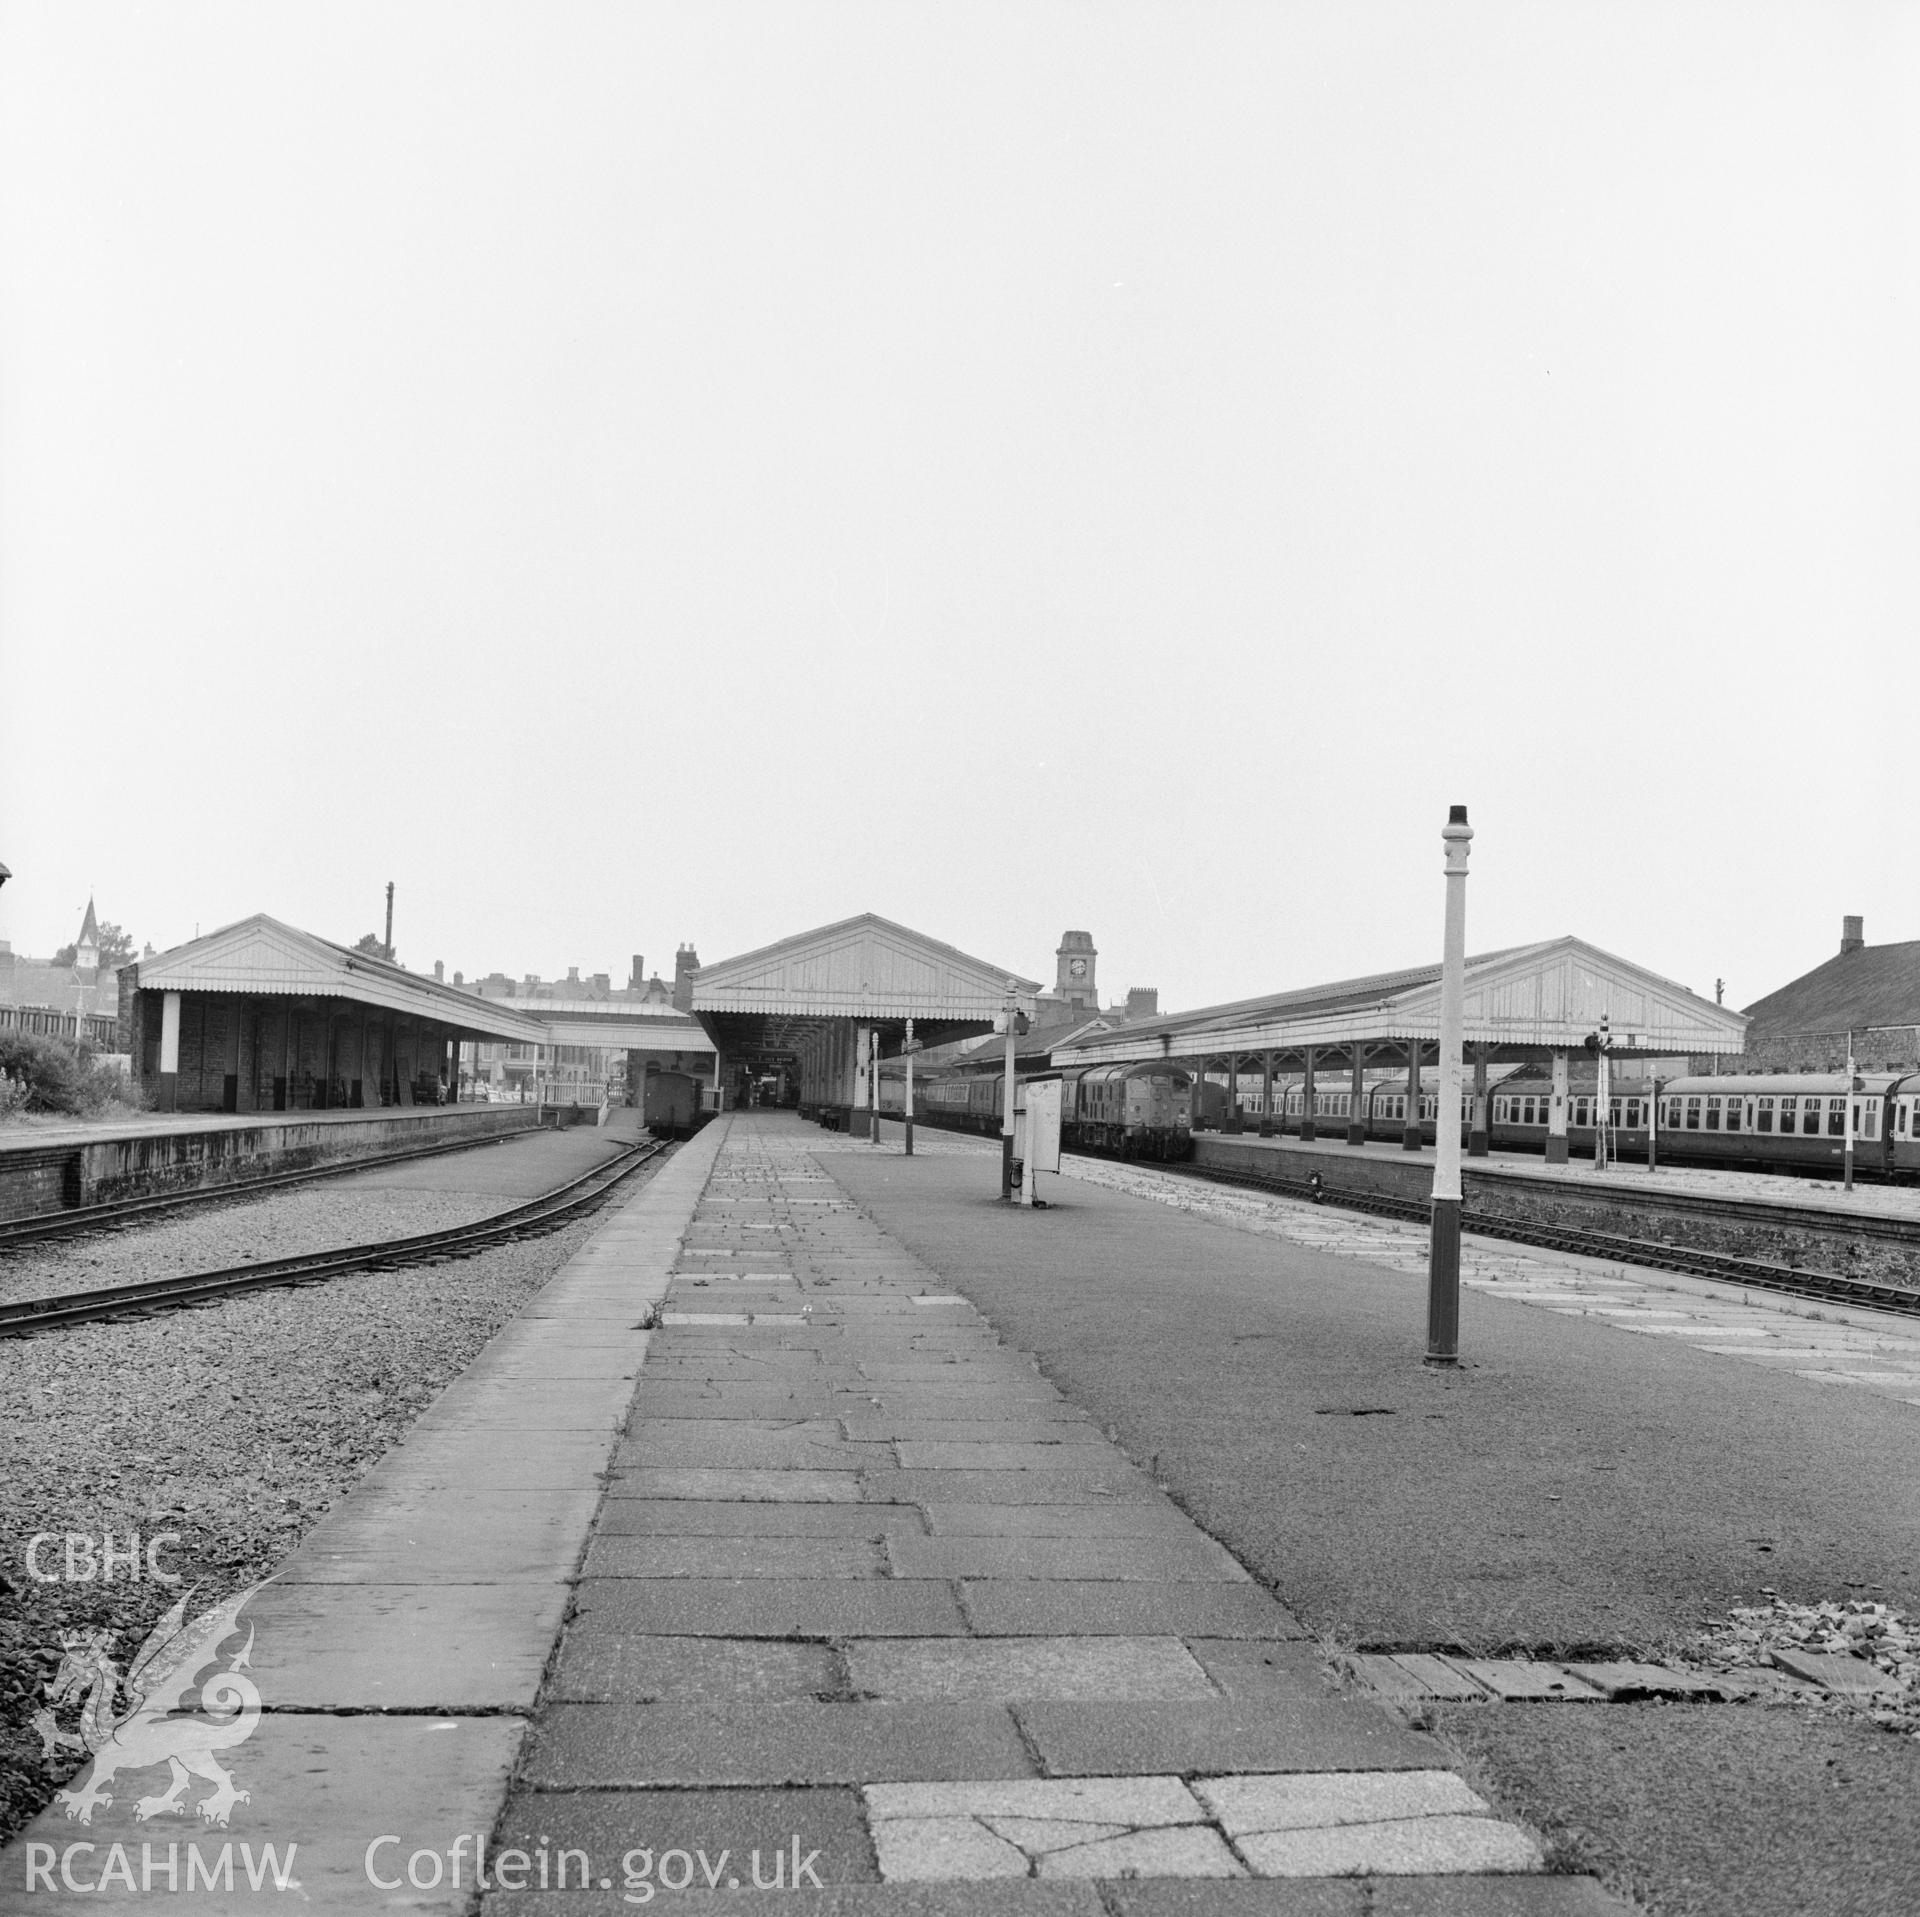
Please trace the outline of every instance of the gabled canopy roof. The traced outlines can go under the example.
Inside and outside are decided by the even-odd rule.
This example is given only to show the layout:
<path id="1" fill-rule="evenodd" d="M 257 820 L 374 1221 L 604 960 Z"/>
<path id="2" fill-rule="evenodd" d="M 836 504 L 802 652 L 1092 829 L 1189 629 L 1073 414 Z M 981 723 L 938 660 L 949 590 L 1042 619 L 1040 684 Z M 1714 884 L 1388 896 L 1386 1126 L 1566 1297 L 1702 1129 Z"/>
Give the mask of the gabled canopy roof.
<path id="1" fill-rule="evenodd" d="M 140 962 L 134 969 L 139 989 L 223 994 L 336 998 L 434 1021 L 464 1033 L 538 1043 L 547 1037 L 543 1025 L 495 1000 L 415 974 L 382 959 L 348 949 L 261 913 Z"/>
<path id="2" fill-rule="evenodd" d="M 1581 1044 L 1607 1014 L 1615 1051 L 1655 1055 L 1739 1050 L 1746 1023 L 1743 1015 L 1699 998 L 1684 987 L 1570 936 L 1468 958 L 1466 971 L 1465 1038 L 1513 1053 Z M 1377 1041 L 1438 1040 L 1441 965 L 1434 963 L 1138 1022 L 1055 1049 L 1056 1065 L 1158 1056 L 1201 1057 L 1234 1051 L 1291 1050 Z"/>
<path id="3" fill-rule="evenodd" d="M 528 1011 L 554 1045 L 600 1047 L 647 1052 L 686 1052 L 708 1057 L 713 1042 L 699 1021 L 666 1005 L 618 1007 L 601 1004 L 587 1009 L 577 1005 L 554 1008 L 537 1001 L 526 1002 Z"/>
<path id="4" fill-rule="evenodd" d="M 992 1026 L 1011 984 L 1022 999 L 1031 999 L 1040 986 L 874 914 L 862 914 L 701 968 L 692 975 L 692 1009 L 727 1057 L 771 1062 L 791 1056 L 810 1026 L 819 1021 L 844 1020 L 881 1026 L 896 1035 L 912 1017 L 917 1039 L 930 1046 Z"/>

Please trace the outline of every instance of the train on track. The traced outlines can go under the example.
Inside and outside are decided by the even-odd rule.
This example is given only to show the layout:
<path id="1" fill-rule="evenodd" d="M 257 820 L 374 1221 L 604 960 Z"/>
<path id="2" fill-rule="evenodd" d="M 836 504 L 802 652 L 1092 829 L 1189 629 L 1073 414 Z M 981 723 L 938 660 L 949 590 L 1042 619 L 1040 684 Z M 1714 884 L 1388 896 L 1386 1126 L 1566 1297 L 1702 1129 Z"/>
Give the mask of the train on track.
<path id="1" fill-rule="evenodd" d="M 642 1110 L 643 1123 L 655 1139 L 688 1139 L 713 1116 L 714 1107 L 710 1089 L 702 1081 L 682 1072 L 651 1070 L 646 1074 Z"/>
<path id="2" fill-rule="evenodd" d="M 1920 1073 L 1871 1072 L 1849 1083 L 1843 1074 L 1692 1076 L 1658 1082 L 1644 1080 L 1615 1077 L 1607 1116 L 1609 1152 L 1616 1160 L 1644 1160 L 1651 1140 L 1659 1162 L 1836 1176 L 1842 1171 L 1850 1117 L 1856 1177 L 1920 1183 Z M 1075 1149 L 1176 1162 L 1191 1157 L 1196 1100 L 1200 1129 L 1223 1129 L 1229 1120 L 1227 1083 L 1217 1071 L 1197 1082 L 1192 1070 L 1165 1061 L 1034 1073 L 1063 1081 L 1063 1145 Z M 915 1121 L 991 1135 L 1001 1130 L 1003 1076 L 935 1072 L 916 1077 Z M 1551 1082 L 1529 1068 L 1509 1069 L 1489 1086 L 1488 1141 L 1493 1150 L 1544 1153 L 1549 1133 Z M 1360 1093 L 1362 1129 L 1368 1140 L 1402 1143 L 1408 1119 L 1406 1073 L 1368 1074 Z M 1313 1092 L 1315 1130 L 1322 1139 L 1346 1137 L 1354 1100 L 1350 1084 L 1329 1090 L 1323 1081 Z M 1590 1084 L 1569 1091 L 1567 1137 L 1570 1156 L 1592 1156 L 1598 1094 Z M 1297 1136 L 1306 1110 L 1303 1083 L 1298 1077 L 1274 1080 L 1271 1130 Z M 1261 1083 L 1243 1078 L 1237 1104 L 1241 1125 L 1257 1126 L 1267 1117 Z M 1431 1145 L 1436 1135 L 1437 1073 L 1424 1072 L 1418 1113 L 1423 1140 Z M 900 1117 L 904 1090 L 900 1076 L 882 1075 L 882 1112 Z M 1471 1095 L 1462 1104 L 1463 1136 L 1471 1121 Z"/>
<path id="3" fill-rule="evenodd" d="M 1090 1067 L 1028 1075 L 1062 1081 L 1062 1144 L 1069 1148 L 1171 1162 L 1191 1156 L 1192 1073 L 1164 1062 Z M 998 1135 L 1004 1107 L 1004 1074 L 935 1074 L 915 1081 L 914 1119 L 952 1129 Z M 903 1116 L 904 1084 L 900 1076 L 883 1073 L 878 1097 L 883 1115 Z"/>

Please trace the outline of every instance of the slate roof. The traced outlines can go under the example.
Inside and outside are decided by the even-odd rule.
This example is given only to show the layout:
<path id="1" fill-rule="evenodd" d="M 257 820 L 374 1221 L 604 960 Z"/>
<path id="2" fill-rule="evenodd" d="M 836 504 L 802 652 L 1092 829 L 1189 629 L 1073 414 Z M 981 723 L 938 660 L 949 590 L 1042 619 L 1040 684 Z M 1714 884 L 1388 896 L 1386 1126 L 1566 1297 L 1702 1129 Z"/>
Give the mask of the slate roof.
<path id="1" fill-rule="evenodd" d="M 1865 947 L 1839 954 L 1744 1009 L 1752 1021 L 1747 1043 L 1797 1034 L 1857 1030 L 1878 1026 L 1920 1025 L 1920 940 Z"/>
<path id="2" fill-rule="evenodd" d="M 71 965 L 57 966 L 47 962 L 8 955 L 0 960 L 0 1005 L 48 1007 L 68 1013 L 78 1010 L 88 1014 L 107 1015 L 118 1012 L 118 971 L 110 970 L 95 974 L 91 983 L 84 983 Z"/>

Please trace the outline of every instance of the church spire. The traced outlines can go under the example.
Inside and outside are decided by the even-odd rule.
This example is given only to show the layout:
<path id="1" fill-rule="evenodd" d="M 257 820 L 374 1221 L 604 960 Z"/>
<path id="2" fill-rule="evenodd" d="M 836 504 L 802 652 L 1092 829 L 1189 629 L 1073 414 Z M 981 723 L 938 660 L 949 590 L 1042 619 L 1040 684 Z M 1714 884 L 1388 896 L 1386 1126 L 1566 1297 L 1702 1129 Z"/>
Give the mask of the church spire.
<path id="1" fill-rule="evenodd" d="M 82 973 L 97 973 L 99 965 L 99 936 L 93 897 L 90 895 L 83 922 L 76 945 L 73 969 Z"/>

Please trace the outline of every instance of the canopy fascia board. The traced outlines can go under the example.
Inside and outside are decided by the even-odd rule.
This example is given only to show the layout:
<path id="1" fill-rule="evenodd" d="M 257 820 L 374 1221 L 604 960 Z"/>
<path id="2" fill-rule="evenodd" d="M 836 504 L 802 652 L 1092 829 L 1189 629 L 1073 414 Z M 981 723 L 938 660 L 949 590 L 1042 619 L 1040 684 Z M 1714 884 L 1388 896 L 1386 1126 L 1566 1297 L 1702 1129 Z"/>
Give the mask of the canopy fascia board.
<path id="1" fill-rule="evenodd" d="M 578 1019 L 542 1020 L 540 1024 L 540 1043 L 556 1046 L 575 1046 L 620 1051 L 710 1054 L 714 1048 L 708 1033 L 693 1020 L 668 1024 L 663 1021 L 592 1022 Z"/>

